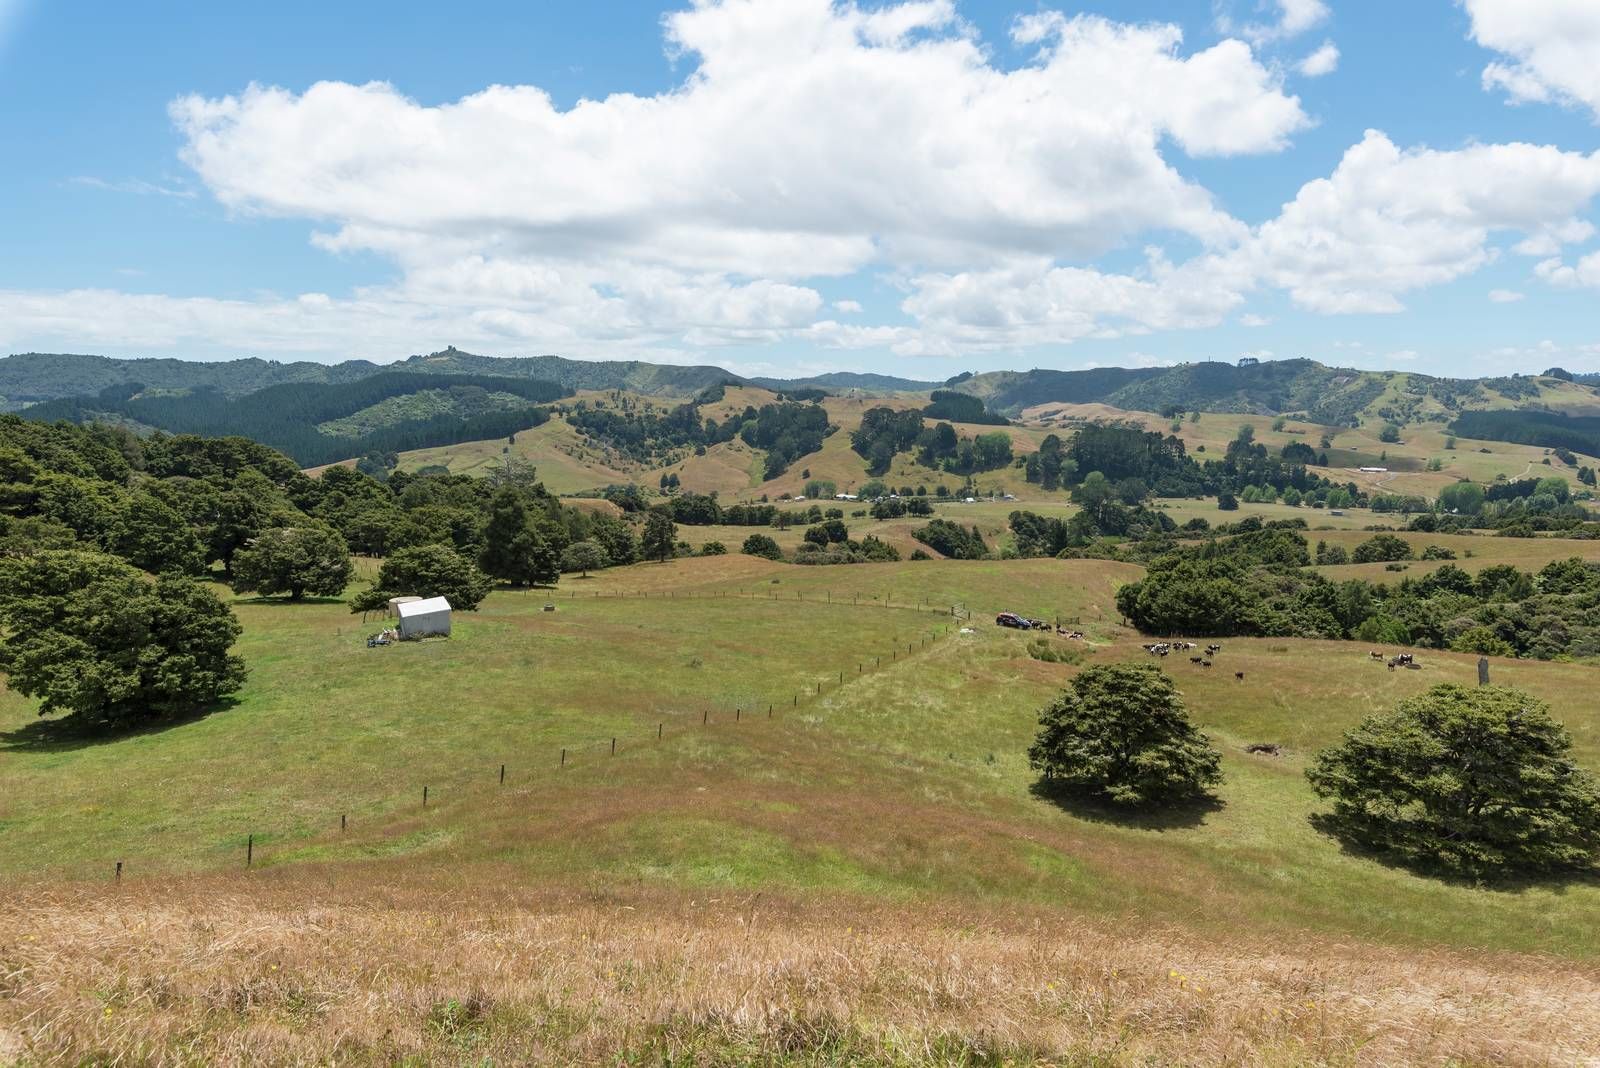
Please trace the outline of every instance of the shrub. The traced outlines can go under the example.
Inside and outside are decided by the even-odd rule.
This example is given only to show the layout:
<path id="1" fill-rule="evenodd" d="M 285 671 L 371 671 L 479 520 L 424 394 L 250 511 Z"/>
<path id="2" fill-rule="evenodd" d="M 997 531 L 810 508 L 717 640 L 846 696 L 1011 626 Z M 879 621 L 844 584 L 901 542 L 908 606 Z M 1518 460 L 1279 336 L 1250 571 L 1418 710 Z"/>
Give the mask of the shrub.
<path id="1" fill-rule="evenodd" d="M 1220 756 L 1208 739 L 1191 725 L 1171 679 L 1153 664 L 1113 664 L 1091 666 L 1075 676 L 1069 688 L 1040 712 L 1040 731 L 1029 753 L 1031 766 L 1043 774 L 1045 788 L 1134 808 L 1176 805 L 1204 798 L 1208 788 L 1221 782 Z"/>
<path id="2" fill-rule="evenodd" d="M 1413 551 L 1410 545 L 1404 540 L 1392 534 L 1379 534 L 1357 545 L 1352 558 L 1355 563 L 1387 562 L 1413 559 Z"/>
<path id="3" fill-rule="evenodd" d="M 987 555 L 988 548 L 976 526 L 969 531 L 950 521 L 942 519 L 934 519 L 927 525 L 912 532 L 914 537 L 947 558 L 956 559 L 980 559 Z"/>
<path id="4" fill-rule="evenodd" d="M 1044 638 L 1031 640 L 1027 647 L 1028 656 L 1041 662 L 1075 664 L 1084 659 L 1082 650 L 1061 647 Z"/>
<path id="5" fill-rule="evenodd" d="M 709 541 L 702 545 L 699 556 L 712 556 L 725 555 L 727 551 L 725 545 L 719 541 Z"/>
<path id="6" fill-rule="evenodd" d="M 1435 545 L 1428 545 L 1423 551 L 1420 558 L 1424 561 L 1443 560 L 1456 560 L 1456 553 L 1448 548 Z"/>
<path id="7" fill-rule="evenodd" d="M 784 559 L 781 549 L 775 540 L 768 535 L 760 534 L 751 534 L 745 540 L 741 548 L 743 554 L 761 557 L 771 560 L 778 561 Z"/>
<path id="8" fill-rule="evenodd" d="M 1591 867 L 1600 853 L 1600 784 L 1570 759 L 1571 739 L 1542 702 L 1516 690 L 1443 685 L 1400 703 L 1394 713 L 1369 716 L 1339 744 L 1317 755 L 1307 775 L 1318 795 L 1333 802 L 1333 811 L 1318 822 L 1340 838 L 1390 855 L 1411 866 L 1487 880 L 1520 874 Z"/>

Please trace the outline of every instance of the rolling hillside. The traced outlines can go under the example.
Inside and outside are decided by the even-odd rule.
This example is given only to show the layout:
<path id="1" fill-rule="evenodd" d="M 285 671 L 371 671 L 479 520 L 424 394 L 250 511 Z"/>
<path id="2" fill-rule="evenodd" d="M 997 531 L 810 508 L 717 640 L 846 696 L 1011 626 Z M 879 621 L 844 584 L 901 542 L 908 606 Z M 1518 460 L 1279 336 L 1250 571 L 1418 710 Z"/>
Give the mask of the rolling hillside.
<path id="1" fill-rule="evenodd" d="M 50 401 L 25 409 L 26 417 L 43 421 L 116 421 L 178 433 L 215 436 L 244 435 L 279 449 L 307 468 L 373 452 L 396 451 L 426 445 L 504 436 L 540 424 L 548 415 L 538 405 L 560 399 L 567 391 L 553 383 L 536 380 L 388 372 L 341 384 L 295 383 L 272 386 L 234 399 L 213 388 L 167 392 L 141 389 L 136 385 L 111 386 L 94 397 Z"/>

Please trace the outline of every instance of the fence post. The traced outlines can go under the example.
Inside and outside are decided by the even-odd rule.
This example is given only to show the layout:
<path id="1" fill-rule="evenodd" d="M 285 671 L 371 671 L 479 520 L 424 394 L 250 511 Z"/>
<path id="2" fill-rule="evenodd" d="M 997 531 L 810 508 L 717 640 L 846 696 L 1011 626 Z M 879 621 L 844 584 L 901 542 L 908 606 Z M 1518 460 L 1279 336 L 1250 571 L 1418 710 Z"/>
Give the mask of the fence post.
<path id="1" fill-rule="evenodd" d="M 422 801 L 423 807 L 427 807 L 429 788 L 425 784 L 424 788 Z"/>
<path id="2" fill-rule="evenodd" d="M 505 764 L 500 764 L 499 781 L 500 785 L 504 785 L 506 768 Z"/>
<path id="3" fill-rule="evenodd" d="M 115 872 L 114 881 L 120 884 L 120 880 L 122 872 L 123 862 L 118 860 L 115 865 Z"/>
<path id="4" fill-rule="evenodd" d="M 741 721 L 742 712 L 742 708 L 736 708 L 736 723 Z"/>
<path id="5" fill-rule="evenodd" d="M 566 759 L 567 750 L 563 747 L 560 752 L 560 766 L 564 767 Z"/>
<path id="6" fill-rule="evenodd" d="M 612 756 L 614 756 L 616 751 L 616 738 L 612 736 L 610 751 Z"/>
<path id="7" fill-rule="evenodd" d="M 247 868 L 251 867 L 253 863 L 253 834 L 247 836 Z"/>
<path id="8" fill-rule="evenodd" d="M 662 740 L 662 735 L 664 727 L 664 723 L 658 723 L 658 741 Z"/>
<path id="9" fill-rule="evenodd" d="M 770 720 L 773 716 L 773 706 L 769 703 L 769 710 L 768 715 Z"/>
<path id="10" fill-rule="evenodd" d="M 346 830 L 346 822 L 347 818 L 346 814 L 341 814 L 340 823 L 340 829 L 343 834 Z"/>

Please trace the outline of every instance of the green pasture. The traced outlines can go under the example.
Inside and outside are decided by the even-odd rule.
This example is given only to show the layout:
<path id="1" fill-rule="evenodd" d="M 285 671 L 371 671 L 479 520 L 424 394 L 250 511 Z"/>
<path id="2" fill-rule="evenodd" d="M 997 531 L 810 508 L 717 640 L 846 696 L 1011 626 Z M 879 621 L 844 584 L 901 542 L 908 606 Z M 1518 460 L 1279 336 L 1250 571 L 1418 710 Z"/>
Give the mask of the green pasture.
<path id="1" fill-rule="evenodd" d="M 1039 709 L 1084 662 L 1148 657 L 1116 618 L 1113 593 L 1139 569 L 1101 561 L 930 562 L 803 568 L 732 555 L 613 569 L 549 592 L 496 592 L 478 613 L 460 613 L 451 639 L 368 650 L 365 627 L 340 604 L 237 601 L 252 678 L 234 706 L 158 731 L 113 739 L 77 739 L 39 728 L 29 701 L 0 696 L 0 877 L 106 878 L 119 858 L 131 879 L 165 871 L 242 868 L 246 834 L 256 834 L 257 864 L 360 863 L 375 856 L 462 870 L 480 861 L 562 884 L 675 884 L 718 900 L 746 900 L 764 889 L 866 893 L 925 904 L 965 898 L 1052 906 L 1134 922 L 1274 934 L 1289 944 L 1304 932 L 1389 943 L 1548 952 L 1586 958 L 1600 954 L 1600 887 L 1590 880 L 1490 890 L 1425 878 L 1343 850 L 1307 823 L 1316 805 L 1302 774 L 1309 756 L 1362 717 L 1441 681 L 1473 681 L 1476 658 L 1427 652 L 1418 671 L 1388 671 L 1357 644 L 1282 640 L 1227 641 L 1212 670 L 1166 658 L 1193 716 L 1223 749 L 1226 777 L 1217 808 L 1148 821 L 1062 806 L 1035 796 L 1025 756 Z M 1600 707 L 1593 701 L 1593 667 L 1496 660 L 1493 678 L 1545 697 L 1572 730 L 1582 762 L 1600 769 Z M 1087 642 L 1001 630 L 991 620 L 999 609 L 1080 619 Z M 1073 663 L 1039 662 L 1026 648 L 1042 639 Z M 1280 756 L 1246 754 L 1251 742 L 1280 744 Z"/>

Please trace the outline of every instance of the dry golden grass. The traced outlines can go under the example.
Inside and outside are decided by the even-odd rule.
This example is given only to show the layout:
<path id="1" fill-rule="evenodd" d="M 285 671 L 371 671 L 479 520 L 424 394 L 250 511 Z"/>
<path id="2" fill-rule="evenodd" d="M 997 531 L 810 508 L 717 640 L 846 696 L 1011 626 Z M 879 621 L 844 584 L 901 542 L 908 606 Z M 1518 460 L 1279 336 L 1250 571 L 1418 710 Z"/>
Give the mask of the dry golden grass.
<path id="1" fill-rule="evenodd" d="M 12 894 L 0 908 L 0 1054 L 24 1063 L 255 1064 L 550 1063 L 1575 1064 L 1600 1054 L 1600 972 L 1563 962 L 1314 942 L 1206 941 L 1170 928 L 1135 928 L 1037 910 L 982 911 L 945 905 L 888 907 L 855 899 L 516 887 L 510 871 L 477 870 L 425 875 L 369 867 L 286 871 L 120 887 L 38 889 Z"/>

